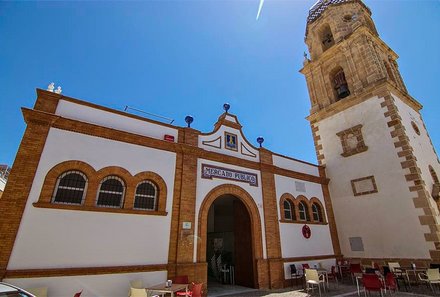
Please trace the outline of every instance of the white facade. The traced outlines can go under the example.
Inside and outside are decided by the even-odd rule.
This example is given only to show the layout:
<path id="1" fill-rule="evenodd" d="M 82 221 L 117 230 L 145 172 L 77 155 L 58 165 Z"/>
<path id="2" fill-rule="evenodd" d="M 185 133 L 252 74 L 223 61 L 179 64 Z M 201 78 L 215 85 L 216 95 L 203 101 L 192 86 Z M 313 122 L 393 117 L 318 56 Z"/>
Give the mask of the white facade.
<path id="1" fill-rule="evenodd" d="M 386 110 L 380 106 L 384 98 L 373 97 L 323 120 L 318 123 L 328 176 L 331 180 L 329 186 L 332 199 L 342 252 L 343 256 L 358 258 L 429 258 L 430 244 L 426 242 L 423 234 L 429 232 L 429 227 L 420 225 L 418 216 L 423 214 L 422 209 L 416 209 L 406 180 L 396 151 L 384 113 Z M 362 125 L 362 133 L 367 151 L 347 157 L 340 156 L 343 151 L 340 139 L 336 133 L 360 124 Z M 373 175 L 379 192 L 366 195 L 354 196 L 351 180 Z M 350 237 L 361 237 L 365 251 L 352 251 L 349 240 Z M 408 234 L 411 234 L 411 240 L 408 240 Z"/>

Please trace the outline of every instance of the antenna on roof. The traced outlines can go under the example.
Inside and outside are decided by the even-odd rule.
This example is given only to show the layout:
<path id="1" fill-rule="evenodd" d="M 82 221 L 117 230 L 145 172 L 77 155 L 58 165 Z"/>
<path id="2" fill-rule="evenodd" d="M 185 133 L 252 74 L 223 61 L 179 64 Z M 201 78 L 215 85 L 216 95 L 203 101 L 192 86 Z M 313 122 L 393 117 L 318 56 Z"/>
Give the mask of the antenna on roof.
<path id="1" fill-rule="evenodd" d="M 133 110 L 147 115 L 151 117 L 154 117 L 159 119 L 164 120 L 168 122 L 168 124 L 172 124 L 174 121 L 174 119 L 169 118 L 159 115 L 158 115 L 151 113 L 126 105 L 124 109 L 125 113 L 126 112 L 129 110 Z"/>

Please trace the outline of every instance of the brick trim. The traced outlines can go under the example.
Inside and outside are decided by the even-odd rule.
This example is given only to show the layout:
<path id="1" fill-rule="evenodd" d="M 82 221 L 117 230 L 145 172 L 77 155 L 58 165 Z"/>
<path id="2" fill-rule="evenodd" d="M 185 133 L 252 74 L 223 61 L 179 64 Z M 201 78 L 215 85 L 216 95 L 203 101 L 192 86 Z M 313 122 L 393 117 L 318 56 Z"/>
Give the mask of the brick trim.
<path id="1" fill-rule="evenodd" d="M 97 267 L 89 267 L 67 268 L 57 268 L 35 269 L 30 269 L 8 270 L 6 272 L 5 278 L 37 278 L 48 277 L 71 276 L 97 275 L 106 274 L 111 274 L 134 273 L 145 272 L 166 271 L 168 268 L 167 264 L 154 264 L 150 265 L 121 266 Z"/>
<path id="2" fill-rule="evenodd" d="M 301 195 L 296 198 L 290 193 L 285 193 L 280 196 L 279 202 L 279 206 L 280 218 L 279 222 L 283 223 L 304 224 L 327 225 L 326 215 L 325 213 L 325 209 L 321 202 L 318 198 L 314 197 L 308 200 L 305 196 Z M 298 207 L 299 203 L 298 198 L 306 203 L 308 208 L 309 212 L 310 221 L 303 221 L 299 220 L 298 212 L 299 213 Z M 287 201 L 291 203 L 292 207 L 294 207 L 295 219 L 289 220 L 284 217 L 284 201 Z M 313 220 L 312 203 L 317 203 L 321 209 L 321 213 L 323 221 L 321 222 Z"/>
<path id="3" fill-rule="evenodd" d="M 341 253 L 341 250 L 339 240 L 338 233 L 336 225 L 332 202 L 329 189 L 328 184 L 323 185 L 322 184 L 321 187 L 324 199 L 325 204 L 325 208 L 327 212 L 327 218 L 329 226 L 332 243 L 334 253 L 338 255 L 342 254 Z M 326 178 L 325 167 L 320 167 L 319 169 L 319 173 L 321 177 Z"/>
<path id="4" fill-rule="evenodd" d="M 35 207 L 55 209 L 91 211 L 151 215 L 167 215 L 166 209 L 167 193 L 167 189 L 165 181 L 156 173 L 147 171 L 138 173 L 134 177 L 126 169 L 115 166 L 111 166 L 103 168 L 97 171 L 90 165 L 84 162 L 76 160 L 69 160 L 56 165 L 48 171 L 40 194 L 38 202 L 33 204 Z M 59 176 L 63 173 L 72 170 L 77 170 L 83 172 L 86 176 L 88 180 L 87 191 L 83 205 L 72 205 L 68 204 L 52 203 L 52 198 L 55 192 L 56 183 Z M 109 208 L 96 206 L 96 201 L 99 185 L 102 179 L 110 175 L 115 175 L 121 178 L 124 182 L 126 187 L 125 192 L 124 203 L 122 208 Z M 156 184 L 159 193 L 157 203 L 157 211 L 133 209 L 136 187 L 142 180 L 150 180 Z"/>
<path id="5" fill-rule="evenodd" d="M 414 192 L 413 200 L 415 208 L 423 210 L 423 214 L 419 216 L 419 221 L 422 226 L 428 226 L 430 231 L 424 234 L 426 242 L 431 243 L 433 247 L 429 252 L 432 259 L 437 262 L 440 262 L 440 245 L 436 243 L 440 242 L 440 236 L 439 227 L 436 223 L 436 218 L 435 211 L 431 206 L 429 201 L 430 197 L 429 193 L 426 188 L 426 185 L 421 175 L 421 171 L 417 163 L 417 159 L 413 152 L 413 149 L 411 145 L 397 107 L 392 96 L 388 93 L 383 97 L 384 101 L 381 103 L 381 107 L 385 109 L 384 115 L 388 120 L 387 124 L 390 129 L 390 134 L 393 140 L 397 155 L 401 160 L 401 167 L 406 173 L 404 176 L 408 184 L 408 188 L 410 192 Z"/>
<path id="6" fill-rule="evenodd" d="M 252 243 L 252 255 L 255 264 L 258 260 L 263 258 L 262 233 L 261 220 L 258 208 L 250 194 L 245 190 L 235 185 L 229 184 L 225 184 L 216 187 L 209 192 L 205 197 L 199 208 L 198 223 L 197 259 L 197 262 L 206 262 L 207 227 L 209 209 L 215 200 L 222 195 L 232 195 L 239 199 L 245 206 L 248 211 L 251 221 Z M 268 271 L 262 271 L 261 267 L 257 265 L 254 265 L 254 276 L 258 280 L 253 282 L 256 283 L 260 286 L 267 287 L 268 279 L 266 279 Z"/>
<path id="7" fill-rule="evenodd" d="M 28 118 L 28 124 L 19 148 L 5 189 L 2 196 L 0 206 L 0 213 L 9 215 L 0 215 L 0 280 L 4 278 L 9 260 L 18 231 L 22 217 L 35 175 L 50 127 L 50 122 L 38 121 L 32 118 Z"/>
<path id="8" fill-rule="evenodd" d="M 260 162 L 253 161 L 208 151 L 197 147 L 195 143 L 191 145 L 183 143 L 186 139 L 180 142 L 181 138 L 179 135 L 179 143 L 173 143 L 127 132 L 70 119 L 65 118 L 29 109 L 23 108 L 23 112 L 26 118 L 31 118 L 51 123 L 52 127 L 63 130 L 118 141 L 177 153 L 185 151 L 185 153 L 190 154 L 208 160 L 242 167 L 257 170 L 262 170 Z M 264 170 L 275 174 L 294 178 L 315 183 L 323 184 L 328 183 L 328 179 L 295 171 L 285 169 L 269 164 L 265 164 Z M 184 128 L 178 133 L 182 135 L 184 130 L 189 128 Z M 199 132 L 192 129 L 188 129 L 194 131 L 197 135 Z"/>

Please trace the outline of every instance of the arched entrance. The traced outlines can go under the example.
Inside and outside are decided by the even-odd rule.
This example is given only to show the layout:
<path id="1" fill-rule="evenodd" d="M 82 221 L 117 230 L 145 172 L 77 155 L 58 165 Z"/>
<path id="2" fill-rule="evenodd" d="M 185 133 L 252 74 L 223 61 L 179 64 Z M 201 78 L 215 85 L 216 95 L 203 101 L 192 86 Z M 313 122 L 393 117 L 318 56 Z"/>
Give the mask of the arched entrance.
<path id="1" fill-rule="evenodd" d="M 221 280 L 222 273 L 219 268 L 223 265 L 233 265 L 235 270 L 235 284 L 254 288 L 258 287 L 258 272 L 256 268 L 256 260 L 262 258 L 262 242 L 261 223 L 258 209 L 250 195 L 240 187 L 232 185 L 223 185 L 214 189 L 208 193 L 201 206 L 199 214 L 199 223 L 198 234 L 201 241 L 198 241 L 197 256 L 198 262 L 206 262 L 208 267 L 209 280 Z"/>

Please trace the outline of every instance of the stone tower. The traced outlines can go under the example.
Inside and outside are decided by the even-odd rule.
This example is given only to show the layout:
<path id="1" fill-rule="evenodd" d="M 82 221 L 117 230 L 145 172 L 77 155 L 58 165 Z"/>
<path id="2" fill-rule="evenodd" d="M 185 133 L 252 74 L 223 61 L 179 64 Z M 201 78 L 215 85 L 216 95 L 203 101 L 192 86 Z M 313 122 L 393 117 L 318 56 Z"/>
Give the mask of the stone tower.
<path id="1" fill-rule="evenodd" d="M 370 10 L 361 0 L 321 0 L 311 8 L 308 16 L 305 41 L 310 54 L 310 59 L 306 56 L 301 73 L 305 75 L 310 96 L 311 108 L 308 118 L 312 129 L 318 162 L 326 168 L 342 253 L 344 257 L 361 259 L 367 263 L 371 260 L 393 259 L 405 262 L 440 262 L 439 185 L 440 164 L 420 114 L 421 104 L 409 95 L 398 69 L 396 53 L 380 38 L 372 19 Z"/>

